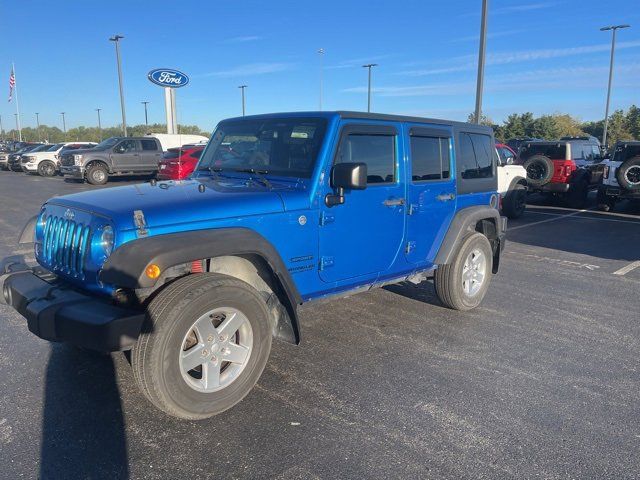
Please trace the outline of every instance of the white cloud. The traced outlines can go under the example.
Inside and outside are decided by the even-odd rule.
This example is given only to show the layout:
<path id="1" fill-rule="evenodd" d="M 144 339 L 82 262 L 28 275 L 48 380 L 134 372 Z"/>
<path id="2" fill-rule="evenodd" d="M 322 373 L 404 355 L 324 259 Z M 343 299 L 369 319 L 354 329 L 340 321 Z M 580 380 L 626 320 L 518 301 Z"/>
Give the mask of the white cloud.
<path id="1" fill-rule="evenodd" d="M 250 42 L 254 41 L 261 40 L 263 37 L 252 35 L 250 36 L 241 36 L 230 38 L 224 41 L 224 43 L 241 43 Z"/>
<path id="2" fill-rule="evenodd" d="M 549 49 L 542 49 L 519 51 L 492 53 L 487 54 L 486 66 L 497 65 L 501 65 L 549 59 L 583 55 L 601 52 L 608 52 L 611 48 L 610 43 L 604 43 L 595 45 Z M 453 65 L 436 68 L 416 69 L 397 72 L 401 75 L 414 76 L 424 76 L 473 70 L 477 68 L 477 55 L 466 55 L 453 59 L 459 63 Z M 640 47 L 640 40 L 619 42 L 616 45 L 616 50 L 630 49 Z"/>
<path id="3" fill-rule="evenodd" d="M 388 54 L 383 55 L 379 55 L 367 57 L 355 58 L 350 59 L 342 61 L 334 65 L 330 65 L 325 67 L 327 69 L 334 69 L 353 68 L 362 67 L 362 65 L 369 63 L 374 63 L 388 58 L 393 55 Z"/>
<path id="4" fill-rule="evenodd" d="M 558 5 L 554 2 L 541 2 L 539 3 L 533 3 L 516 5 L 512 5 L 496 9 L 489 13 L 497 14 L 520 13 L 549 8 Z"/>
<path id="5" fill-rule="evenodd" d="M 266 74 L 274 73 L 289 70 L 294 66 L 288 63 L 278 63 L 256 62 L 258 63 L 253 63 L 241 65 L 235 67 L 227 70 L 211 72 L 200 75 L 202 77 L 242 77 Z"/>
<path id="6" fill-rule="evenodd" d="M 526 30 L 521 29 L 505 30 L 487 34 L 488 39 L 496 38 L 508 36 L 519 34 L 525 32 Z M 476 42 L 479 41 L 479 33 L 478 35 L 474 35 L 462 37 L 451 39 L 451 43 L 463 42 L 472 41 Z"/>

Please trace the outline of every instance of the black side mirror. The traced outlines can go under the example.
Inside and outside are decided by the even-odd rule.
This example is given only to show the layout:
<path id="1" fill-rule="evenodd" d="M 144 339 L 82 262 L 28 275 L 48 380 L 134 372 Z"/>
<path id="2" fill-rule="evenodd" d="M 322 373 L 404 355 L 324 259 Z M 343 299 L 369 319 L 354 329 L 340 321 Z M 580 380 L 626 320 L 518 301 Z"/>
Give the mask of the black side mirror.
<path id="1" fill-rule="evenodd" d="M 336 190 L 336 194 L 328 194 L 325 198 L 326 205 L 330 207 L 336 205 L 344 204 L 344 190 L 362 190 L 367 188 L 367 164 L 358 162 L 360 163 L 339 163 L 334 165 L 331 171 L 331 186 Z"/>

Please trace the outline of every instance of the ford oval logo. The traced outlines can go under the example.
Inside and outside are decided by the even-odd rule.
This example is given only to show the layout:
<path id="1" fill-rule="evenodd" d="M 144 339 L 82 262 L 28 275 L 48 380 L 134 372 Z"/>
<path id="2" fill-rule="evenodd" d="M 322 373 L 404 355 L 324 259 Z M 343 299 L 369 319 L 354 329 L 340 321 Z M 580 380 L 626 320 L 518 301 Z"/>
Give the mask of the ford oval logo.
<path id="1" fill-rule="evenodd" d="M 148 73 L 148 78 L 151 82 L 163 87 L 176 88 L 183 87 L 189 83 L 189 79 L 187 75 L 177 70 L 165 68 L 155 69 Z"/>

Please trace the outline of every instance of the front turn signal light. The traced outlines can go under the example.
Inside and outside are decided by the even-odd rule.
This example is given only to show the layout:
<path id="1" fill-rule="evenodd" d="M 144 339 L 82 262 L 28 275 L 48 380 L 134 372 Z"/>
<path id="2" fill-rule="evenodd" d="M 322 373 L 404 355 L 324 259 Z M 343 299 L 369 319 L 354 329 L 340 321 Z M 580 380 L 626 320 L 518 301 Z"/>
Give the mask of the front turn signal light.
<path id="1" fill-rule="evenodd" d="M 148 278 L 152 279 L 156 279 L 160 276 L 161 270 L 159 266 L 155 264 L 151 264 L 146 268 L 145 273 Z"/>

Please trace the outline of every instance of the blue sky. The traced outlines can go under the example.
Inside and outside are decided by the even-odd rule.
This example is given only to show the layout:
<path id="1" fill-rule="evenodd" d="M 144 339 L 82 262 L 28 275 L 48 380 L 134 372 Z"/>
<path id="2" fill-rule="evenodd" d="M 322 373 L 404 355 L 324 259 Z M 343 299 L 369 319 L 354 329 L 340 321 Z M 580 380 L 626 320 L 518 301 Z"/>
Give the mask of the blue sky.
<path id="1" fill-rule="evenodd" d="M 58 1 L 0 1 L 4 40 L 0 45 L 0 82 L 4 82 L 0 111 L 5 130 L 14 126 L 15 106 L 5 101 L 11 62 L 15 61 L 23 125 L 35 126 L 35 112 L 40 112 L 41 123 L 62 126 L 60 111 L 66 111 L 67 127 L 96 124 L 95 108 L 102 108 L 103 125 L 116 125 L 120 118 L 114 46 L 107 38 L 116 33 L 126 36 L 121 42 L 128 124 L 144 123 L 143 99 L 149 101 L 150 122 L 164 122 L 163 90 L 147 81 L 146 73 L 154 67 L 174 67 L 190 75 L 191 83 L 178 91 L 178 114 L 180 123 L 195 124 L 210 131 L 220 119 L 241 113 L 239 84 L 247 84 L 247 113 L 318 109 L 320 60 L 317 50 L 323 47 L 324 109 L 366 110 L 366 72 L 362 63 L 379 63 L 373 73 L 373 111 L 464 120 L 474 105 L 481 0 L 429 1 L 425 0 L 223 1 Z M 536 114 L 566 112 L 587 120 L 599 119 L 603 116 L 611 34 L 599 31 L 600 25 L 630 23 L 633 27 L 619 32 L 612 108 L 625 108 L 640 101 L 640 9 L 637 0 L 557 0 L 490 0 L 484 111 L 497 122 L 511 112 L 531 111 Z"/>

